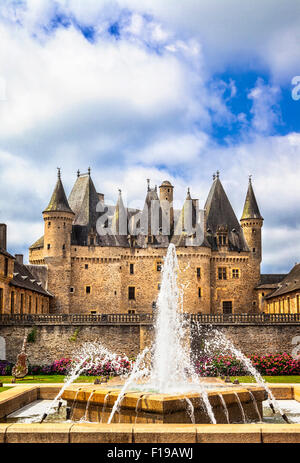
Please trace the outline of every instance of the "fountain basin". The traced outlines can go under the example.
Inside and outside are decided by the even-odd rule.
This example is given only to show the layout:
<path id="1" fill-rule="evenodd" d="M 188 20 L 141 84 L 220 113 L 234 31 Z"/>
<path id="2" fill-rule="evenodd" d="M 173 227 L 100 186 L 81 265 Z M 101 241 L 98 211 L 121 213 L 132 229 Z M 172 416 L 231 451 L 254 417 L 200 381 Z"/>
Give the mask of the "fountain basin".
<path id="1" fill-rule="evenodd" d="M 205 424 L 211 422 L 202 398 L 199 393 L 191 392 L 180 394 L 160 394 L 142 391 L 127 392 L 120 403 L 119 410 L 113 415 L 112 422 L 129 423 L 170 423 L 187 424 L 192 422 Z M 262 403 L 267 397 L 265 389 L 257 386 L 242 387 L 236 386 L 216 386 L 215 389 L 209 390 L 207 392 L 217 423 L 243 423 L 245 419 L 249 422 L 259 421 L 262 414 Z M 96 385 L 82 387 L 73 384 L 64 391 L 62 398 L 67 401 L 67 405 L 71 410 L 71 420 L 78 421 L 84 419 L 91 422 L 98 422 L 107 423 L 113 407 L 119 396 L 121 389 L 104 388 Z"/>

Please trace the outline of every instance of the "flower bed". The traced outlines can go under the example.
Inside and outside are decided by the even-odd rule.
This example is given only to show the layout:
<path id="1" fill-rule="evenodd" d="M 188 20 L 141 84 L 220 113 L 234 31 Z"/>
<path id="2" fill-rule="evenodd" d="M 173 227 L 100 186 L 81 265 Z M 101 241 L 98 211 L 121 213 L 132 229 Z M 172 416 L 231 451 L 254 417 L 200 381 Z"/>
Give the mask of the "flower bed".
<path id="1" fill-rule="evenodd" d="M 295 359 L 290 355 L 286 353 L 280 354 L 268 354 L 264 356 L 253 355 L 249 356 L 254 366 L 263 376 L 300 375 L 300 359 Z M 202 357 L 197 359 L 196 366 L 196 372 L 201 376 L 207 377 L 211 376 L 215 377 L 224 375 L 229 376 L 244 376 L 250 374 L 243 366 L 240 361 L 229 355 L 216 355 L 212 357 Z M 132 367 L 132 362 L 125 358 L 121 357 L 113 361 L 99 361 L 94 367 L 84 369 L 81 374 L 89 376 L 116 376 L 128 373 Z M 29 365 L 28 370 L 28 374 L 35 375 L 67 375 L 73 363 L 71 359 L 63 358 L 48 365 Z M 0 361 L 0 376 L 11 376 L 13 364 L 7 361 Z"/>
<path id="2" fill-rule="evenodd" d="M 300 359 L 295 359 L 290 355 L 286 353 L 280 354 L 268 354 L 264 356 L 254 355 L 249 356 L 253 365 L 257 369 L 260 374 L 267 376 L 294 375 L 300 375 Z M 196 368 L 197 373 L 202 376 L 219 376 L 223 375 L 228 376 L 242 376 L 249 375 L 249 371 L 236 359 L 232 356 L 228 355 L 216 355 L 212 357 L 202 357 L 197 359 Z"/>

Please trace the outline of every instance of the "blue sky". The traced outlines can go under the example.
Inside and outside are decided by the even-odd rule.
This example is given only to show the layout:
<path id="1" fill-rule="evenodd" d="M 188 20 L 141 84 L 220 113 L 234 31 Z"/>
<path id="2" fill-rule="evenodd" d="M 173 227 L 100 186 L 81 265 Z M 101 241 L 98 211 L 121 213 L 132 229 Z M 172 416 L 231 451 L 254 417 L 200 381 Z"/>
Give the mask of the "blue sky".
<path id="1" fill-rule="evenodd" d="M 239 219 L 247 189 L 248 175 L 252 174 L 254 188 L 264 221 L 263 236 L 263 272 L 286 272 L 299 260 L 300 250 L 300 132 L 300 101 L 292 98 L 292 79 L 300 74 L 300 4 L 298 0 L 271 0 L 244 2 L 233 0 L 186 0 L 182 3 L 171 0 L 56 0 L 3 0 L 0 7 L 0 220 L 9 224 L 9 250 L 27 254 L 28 246 L 43 233 L 42 211 L 49 199 L 56 179 L 56 166 L 61 167 L 63 181 L 68 195 L 76 178 L 77 168 L 84 172 L 90 165 L 95 186 L 112 203 L 116 202 L 119 187 L 128 206 L 142 207 L 146 189 L 146 179 L 150 178 L 153 186 L 168 178 L 175 186 L 175 205 L 180 208 L 189 186 L 194 197 L 204 204 L 212 181 L 212 174 L 218 169 L 225 189 Z"/>

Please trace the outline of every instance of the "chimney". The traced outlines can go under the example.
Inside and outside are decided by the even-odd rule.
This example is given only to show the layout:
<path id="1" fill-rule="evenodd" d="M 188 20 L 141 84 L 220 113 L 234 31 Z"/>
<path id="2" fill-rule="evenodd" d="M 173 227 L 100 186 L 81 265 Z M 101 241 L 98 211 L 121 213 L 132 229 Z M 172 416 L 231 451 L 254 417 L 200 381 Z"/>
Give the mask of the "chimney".
<path id="1" fill-rule="evenodd" d="M 0 224 L 0 248 L 7 250 L 7 228 L 6 224 L 2 223 L 4 224 Z"/>
<path id="2" fill-rule="evenodd" d="M 16 261 L 21 265 L 23 265 L 23 254 L 15 254 Z"/>

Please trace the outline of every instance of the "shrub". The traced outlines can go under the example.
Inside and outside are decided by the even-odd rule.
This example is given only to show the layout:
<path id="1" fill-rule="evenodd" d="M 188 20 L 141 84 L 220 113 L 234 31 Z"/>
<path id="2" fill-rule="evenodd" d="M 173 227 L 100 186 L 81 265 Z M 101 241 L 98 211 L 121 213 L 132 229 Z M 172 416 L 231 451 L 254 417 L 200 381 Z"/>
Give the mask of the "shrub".
<path id="1" fill-rule="evenodd" d="M 29 333 L 27 337 L 27 342 L 32 343 L 34 343 L 36 341 L 37 329 L 38 328 L 34 327 L 33 328 Z"/>
<path id="2" fill-rule="evenodd" d="M 129 372 L 132 366 L 132 362 L 120 357 L 113 363 L 109 361 L 101 362 L 101 359 L 92 367 L 84 369 L 81 374 L 89 376 L 115 376 L 123 374 Z M 72 359 L 67 358 L 63 358 L 55 361 L 49 365 L 30 365 L 28 370 L 29 374 L 36 375 L 45 375 L 52 374 L 67 375 L 73 363 Z"/>
<path id="3" fill-rule="evenodd" d="M 250 357 L 251 360 L 256 369 L 263 375 L 271 376 L 282 375 L 300 375 L 300 358 L 296 359 L 290 355 L 286 353 L 281 353 L 279 354 L 268 354 L 264 356 L 252 355 Z"/>
<path id="4" fill-rule="evenodd" d="M 13 364 L 10 362 L 4 360 L 0 360 L 0 376 L 10 376 L 12 372 L 12 370 Z"/>
<path id="5" fill-rule="evenodd" d="M 286 353 L 281 354 L 268 354 L 264 356 L 254 355 L 249 356 L 252 363 L 259 373 L 266 376 L 295 375 L 300 375 L 300 359 L 295 359 L 290 355 Z M 222 355 L 216 355 L 212 357 L 202 357 L 197 359 L 196 366 L 196 370 L 199 375 L 204 376 L 219 376 L 223 375 L 228 376 L 242 376 L 250 374 L 240 361 L 229 355 L 226 356 Z"/>

